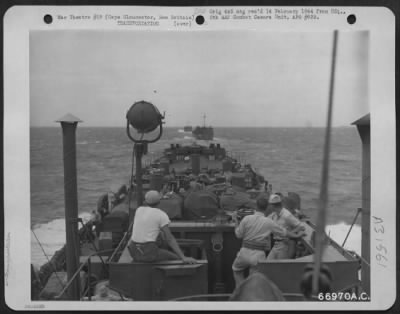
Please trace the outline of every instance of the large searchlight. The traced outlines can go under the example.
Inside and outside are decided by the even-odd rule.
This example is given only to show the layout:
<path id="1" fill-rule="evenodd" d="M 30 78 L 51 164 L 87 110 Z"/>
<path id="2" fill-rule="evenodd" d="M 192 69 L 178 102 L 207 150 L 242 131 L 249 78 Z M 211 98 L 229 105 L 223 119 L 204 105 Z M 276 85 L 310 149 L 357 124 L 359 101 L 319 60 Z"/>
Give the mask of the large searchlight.
<path id="1" fill-rule="evenodd" d="M 159 110 L 151 103 L 143 100 L 134 103 L 128 111 L 126 115 L 127 121 L 127 132 L 128 136 L 133 142 L 138 143 L 151 143 L 155 142 L 161 138 L 162 134 L 162 127 L 164 116 L 160 114 Z M 159 133 L 154 139 L 146 140 L 143 139 L 144 134 L 149 133 L 157 129 L 159 126 Z M 142 136 L 139 138 L 134 138 L 131 134 L 130 130 L 130 126 L 134 128 Z"/>
<path id="2" fill-rule="evenodd" d="M 134 143 L 134 153 L 136 161 L 136 193 L 137 205 L 140 206 L 143 204 L 142 172 L 142 156 L 147 153 L 147 147 L 149 143 L 153 143 L 157 141 L 161 138 L 163 130 L 162 126 L 164 117 L 165 114 L 161 115 L 158 109 L 151 103 L 143 100 L 134 103 L 128 111 L 126 115 L 127 123 L 127 135 Z M 159 127 L 159 132 L 153 138 L 147 139 L 143 138 L 145 134 L 155 131 Z M 138 138 L 131 135 L 131 127 L 135 129 L 138 134 Z M 133 172 L 131 176 L 131 189 L 132 187 L 132 182 Z M 131 170 L 133 171 L 133 165 Z"/>

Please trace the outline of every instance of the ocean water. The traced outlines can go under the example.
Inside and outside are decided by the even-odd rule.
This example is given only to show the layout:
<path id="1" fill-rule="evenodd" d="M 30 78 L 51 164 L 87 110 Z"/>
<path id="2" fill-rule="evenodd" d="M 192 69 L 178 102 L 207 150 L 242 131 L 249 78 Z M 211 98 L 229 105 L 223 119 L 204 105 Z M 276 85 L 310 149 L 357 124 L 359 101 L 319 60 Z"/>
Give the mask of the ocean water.
<path id="1" fill-rule="evenodd" d="M 274 191 L 283 193 L 296 192 L 301 196 L 301 208 L 314 222 L 317 216 L 317 202 L 319 194 L 325 130 L 321 128 L 214 128 L 215 138 L 213 142 L 218 143 L 243 162 L 249 163 L 271 183 Z M 30 128 L 31 192 L 31 227 L 49 258 L 65 243 L 62 138 L 61 127 Z M 77 158 L 78 204 L 80 216 L 87 220 L 91 211 L 96 209 L 97 200 L 111 185 L 128 183 L 130 177 L 133 145 L 127 136 L 125 128 L 99 128 L 78 126 L 76 134 L 77 146 Z M 341 244 L 361 203 L 361 141 L 355 127 L 333 128 L 330 165 L 328 221 L 327 232 Z M 185 144 L 193 141 L 191 135 L 178 128 L 165 128 L 162 139 L 149 146 L 149 152 L 144 159 L 144 163 L 156 157 L 171 143 Z M 360 252 L 361 243 L 360 216 L 347 242 L 347 248 Z M 41 265 L 47 260 L 33 233 L 31 238 L 32 256 L 32 264 Z"/>

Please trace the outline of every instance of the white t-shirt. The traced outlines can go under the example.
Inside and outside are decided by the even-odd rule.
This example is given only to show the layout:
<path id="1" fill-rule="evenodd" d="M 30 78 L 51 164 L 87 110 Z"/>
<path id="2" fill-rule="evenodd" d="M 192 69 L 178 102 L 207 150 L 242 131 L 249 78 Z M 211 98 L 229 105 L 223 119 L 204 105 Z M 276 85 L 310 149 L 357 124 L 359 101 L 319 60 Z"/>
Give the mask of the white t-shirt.
<path id="1" fill-rule="evenodd" d="M 146 206 L 142 206 L 136 209 L 133 227 L 131 241 L 140 243 L 156 241 L 162 227 L 169 224 L 170 220 L 167 214 L 160 209 Z"/>

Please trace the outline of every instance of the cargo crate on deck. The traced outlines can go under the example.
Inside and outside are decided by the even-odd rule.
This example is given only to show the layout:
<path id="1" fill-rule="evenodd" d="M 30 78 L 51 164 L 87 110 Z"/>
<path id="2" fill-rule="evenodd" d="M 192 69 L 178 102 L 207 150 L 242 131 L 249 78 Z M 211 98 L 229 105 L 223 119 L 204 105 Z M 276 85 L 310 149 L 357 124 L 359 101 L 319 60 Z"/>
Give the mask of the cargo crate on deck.
<path id="1" fill-rule="evenodd" d="M 178 243 L 186 255 L 197 259 L 197 264 L 190 265 L 184 264 L 181 260 L 150 263 L 138 263 L 134 262 L 126 246 L 118 262 L 112 262 L 109 264 L 110 276 L 110 288 L 119 292 L 125 296 L 139 301 L 164 300 L 196 294 L 205 294 L 208 290 L 208 263 L 202 240 L 179 239 Z"/>

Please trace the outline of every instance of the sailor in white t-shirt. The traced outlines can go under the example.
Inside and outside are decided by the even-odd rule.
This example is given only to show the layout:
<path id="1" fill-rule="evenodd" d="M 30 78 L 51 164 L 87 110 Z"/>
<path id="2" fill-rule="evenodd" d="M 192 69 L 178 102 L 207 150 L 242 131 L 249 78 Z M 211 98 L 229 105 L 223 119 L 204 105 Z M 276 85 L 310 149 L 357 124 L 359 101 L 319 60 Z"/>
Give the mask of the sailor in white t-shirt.
<path id="1" fill-rule="evenodd" d="M 170 260 L 177 260 L 181 259 L 184 263 L 196 263 L 196 260 L 190 257 L 186 257 L 182 252 L 168 226 L 170 222 L 168 215 L 163 211 L 156 207 L 162 198 L 159 192 L 152 190 L 146 193 L 145 198 L 146 205 L 138 207 L 135 214 L 132 235 L 128 245 L 129 251 L 135 262 L 152 262 Z M 159 248 L 156 243 L 157 238 L 161 232 L 166 240 L 166 241 L 173 251 Z"/>

